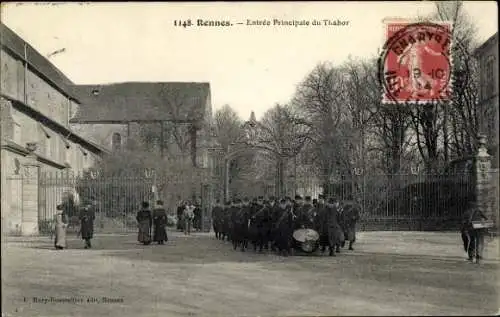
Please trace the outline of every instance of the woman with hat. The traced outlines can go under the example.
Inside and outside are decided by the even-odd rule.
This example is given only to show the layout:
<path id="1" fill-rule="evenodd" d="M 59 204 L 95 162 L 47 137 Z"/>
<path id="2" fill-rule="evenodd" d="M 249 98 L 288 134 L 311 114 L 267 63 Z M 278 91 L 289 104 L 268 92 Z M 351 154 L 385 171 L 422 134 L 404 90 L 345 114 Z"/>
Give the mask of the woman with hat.
<path id="1" fill-rule="evenodd" d="M 168 240 L 166 228 L 167 224 L 167 214 L 163 206 L 163 200 L 158 200 L 156 204 L 158 206 L 153 210 L 153 215 L 154 235 L 153 240 L 159 244 L 164 244 L 164 242 Z"/>
<path id="2" fill-rule="evenodd" d="M 66 234 L 66 230 L 68 222 L 67 215 L 64 211 L 64 207 L 63 204 L 59 204 L 56 209 L 55 222 L 55 238 L 54 242 L 56 250 L 61 250 L 67 247 Z"/>
<path id="3" fill-rule="evenodd" d="M 149 208 L 149 203 L 145 201 L 142 204 L 141 208 L 137 214 L 136 219 L 138 223 L 138 230 L 139 228 L 138 237 L 138 241 L 148 246 L 151 242 L 151 238 L 152 216 L 151 211 Z"/>

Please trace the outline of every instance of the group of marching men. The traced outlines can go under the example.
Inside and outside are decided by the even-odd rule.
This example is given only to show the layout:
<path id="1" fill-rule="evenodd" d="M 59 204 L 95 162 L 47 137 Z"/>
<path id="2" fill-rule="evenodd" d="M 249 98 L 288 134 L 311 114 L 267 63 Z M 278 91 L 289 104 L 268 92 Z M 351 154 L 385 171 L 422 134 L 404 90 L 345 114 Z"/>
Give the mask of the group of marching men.
<path id="1" fill-rule="evenodd" d="M 294 246 L 293 234 L 296 229 L 312 229 L 319 233 L 319 241 L 322 255 L 328 246 L 329 256 L 334 256 L 345 246 L 345 242 L 349 241 L 349 250 L 353 250 L 355 240 L 356 223 L 359 219 L 360 213 L 359 207 L 355 204 L 344 204 L 334 198 L 325 199 L 324 195 L 319 195 L 317 199 L 311 200 L 310 196 L 303 198 L 297 195 L 293 201 L 289 196 L 277 201 L 273 195 L 266 200 L 261 196 L 251 201 L 247 198 L 234 200 L 230 202 L 226 202 L 222 206 L 218 200 L 212 212 L 214 233 L 217 239 L 231 241 L 235 251 L 238 247 L 244 252 L 252 243 L 254 251 L 271 250 L 285 256 L 292 254 Z"/>

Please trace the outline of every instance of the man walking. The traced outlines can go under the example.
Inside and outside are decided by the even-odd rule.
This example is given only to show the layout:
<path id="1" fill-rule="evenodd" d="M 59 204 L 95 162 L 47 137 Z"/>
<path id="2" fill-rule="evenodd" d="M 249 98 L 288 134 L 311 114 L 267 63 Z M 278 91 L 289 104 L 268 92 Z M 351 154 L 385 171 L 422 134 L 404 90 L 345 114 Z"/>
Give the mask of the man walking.
<path id="1" fill-rule="evenodd" d="M 339 223 L 338 209 L 339 205 L 338 201 L 334 198 L 329 198 L 325 208 L 326 214 L 326 219 L 328 240 L 329 254 L 331 256 L 335 256 L 335 251 L 340 253 L 340 246 L 344 240 L 344 235 Z M 322 253 L 324 249 L 324 245 L 322 251 Z"/>
<path id="2" fill-rule="evenodd" d="M 81 211 L 79 216 L 81 227 L 80 231 L 82 239 L 85 241 L 85 249 L 91 248 L 91 240 L 93 237 L 94 225 L 96 206 L 96 201 L 94 197 L 91 197 L 89 203 L 83 207 Z"/>
<path id="3" fill-rule="evenodd" d="M 479 222 L 488 219 L 484 214 L 478 207 L 476 202 L 470 202 L 469 207 L 463 216 L 461 232 L 462 239 L 463 241 L 464 249 L 468 256 L 468 261 L 478 263 L 482 257 L 482 253 L 484 245 L 484 234 L 485 229 L 475 229 L 473 226 L 473 222 Z"/>
<path id="4" fill-rule="evenodd" d="M 213 227 L 216 239 L 221 239 L 223 234 L 223 209 L 220 203 L 220 199 L 216 199 L 215 205 L 212 210 L 212 219 Z"/>
<path id="5" fill-rule="evenodd" d="M 356 240 L 356 225 L 360 217 L 360 210 L 359 206 L 355 203 L 343 204 L 345 205 L 340 207 L 339 213 L 341 221 L 341 226 L 344 232 L 344 237 L 345 241 L 349 241 L 349 250 L 354 250 L 353 245 Z M 342 248 L 345 243 L 344 241 Z"/>

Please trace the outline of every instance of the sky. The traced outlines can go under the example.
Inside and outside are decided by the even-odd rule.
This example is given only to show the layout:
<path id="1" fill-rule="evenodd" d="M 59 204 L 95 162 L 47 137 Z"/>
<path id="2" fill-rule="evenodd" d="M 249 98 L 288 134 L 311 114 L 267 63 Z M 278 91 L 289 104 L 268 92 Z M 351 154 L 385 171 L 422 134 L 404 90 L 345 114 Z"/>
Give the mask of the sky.
<path id="1" fill-rule="evenodd" d="M 201 3 L 62 3 L 55 4 L 17 3 L 1 4 L 1 21 L 29 43 L 43 55 L 65 48 L 64 52 L 51 56 L 50 61 L 77 84 L 100 84 L 131 81 L 157 82 L 162 81 L 210 82 L 213 111 L 228 103 L 245 120 L 253 109 L 258 119 L 276 103 L 286 103 L 293 97 L 296 87 L 319 62 L 328 62 L 339 65 L 351 58 L 367 58 L 376 56 L 383 44 L 383 20 L 389 18 L 413 18 L 430 14 L 434 9 L 433 1 L 418 2 L 319 2 L 229 3 L 225 2 Z M 498 9 L 495 1 L 469 1 L 463 7 L 478 29 L 477 39 L 482 42 L 498 31 Z M 271 26 L 246 25 L 247 20 L 316 20 L 349 21 L 345 26 Z M 197 19 L 230 21 L 233 25 L 228 27 L 174 27 L 174 20 L 190 20 L 195 24 Z"/>

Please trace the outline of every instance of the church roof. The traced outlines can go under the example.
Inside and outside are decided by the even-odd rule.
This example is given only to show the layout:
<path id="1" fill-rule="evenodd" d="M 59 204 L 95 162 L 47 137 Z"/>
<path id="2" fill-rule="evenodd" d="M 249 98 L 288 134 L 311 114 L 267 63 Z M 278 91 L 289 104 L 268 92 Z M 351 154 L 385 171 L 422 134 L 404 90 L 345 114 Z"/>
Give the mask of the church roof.
<path id="1" fill-rule="evenodd" d="M 126 82 L 98 85 L 74 85 L 73 90 L 81 102 L 79 109 L 75 115 L 69 122 L 74 123 L 110 123 L 160 121 L 192 122 L 203 120 L 207 111 L 206 107 L 211 107 L 210 100 L 210 83 L 184 82 Z"/>

